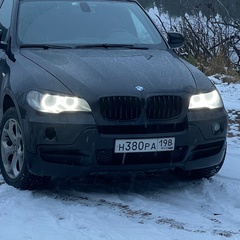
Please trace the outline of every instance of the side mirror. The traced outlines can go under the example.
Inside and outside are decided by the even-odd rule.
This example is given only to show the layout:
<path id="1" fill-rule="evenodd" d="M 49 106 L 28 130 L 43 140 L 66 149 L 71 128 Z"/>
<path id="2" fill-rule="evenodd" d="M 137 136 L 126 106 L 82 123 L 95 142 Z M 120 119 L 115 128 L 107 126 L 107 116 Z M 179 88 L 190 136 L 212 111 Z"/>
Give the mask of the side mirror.
<path id="1" fill-rule="evenodd" d="M 183 35 L 183 34 L 176 32 L 168 32 L 167 35 L 168 39 L 168 43 L 171 48 L 173 48 L 173 49 L 182 47 L 184 44 L 185 39 Z"/>

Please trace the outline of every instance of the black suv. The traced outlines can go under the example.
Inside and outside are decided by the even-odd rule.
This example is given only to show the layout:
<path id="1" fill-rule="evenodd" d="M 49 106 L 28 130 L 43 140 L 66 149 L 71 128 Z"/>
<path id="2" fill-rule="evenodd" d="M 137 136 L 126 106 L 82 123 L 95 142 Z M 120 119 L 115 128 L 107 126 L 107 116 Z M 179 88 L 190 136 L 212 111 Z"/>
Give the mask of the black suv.
<path id="1" fill-rule="evenodd" d="M 160 32 L 141 6 L 134 0 L 15 0 L 0 0 L 0 116 L 1 126 L 0 145 L 1 157 L 0 164 L 2 175 L 8 184 L 21 189 L 32 189 L 47 182 L 51 176 L 68 177 L 84 176 L 91 173 L 119 171 L 137 171 L 172 170 L 176 173 L 192 178 L 210 177 L 218 172 L 224 161 L 226 150 L 227 115 L 220 96 L 215 87 L 203 73 L 179 57 L 172 49 L 183 46 L 184 38 L 180 33 L 168 33 L 168 42 L 163 38 Z"/>

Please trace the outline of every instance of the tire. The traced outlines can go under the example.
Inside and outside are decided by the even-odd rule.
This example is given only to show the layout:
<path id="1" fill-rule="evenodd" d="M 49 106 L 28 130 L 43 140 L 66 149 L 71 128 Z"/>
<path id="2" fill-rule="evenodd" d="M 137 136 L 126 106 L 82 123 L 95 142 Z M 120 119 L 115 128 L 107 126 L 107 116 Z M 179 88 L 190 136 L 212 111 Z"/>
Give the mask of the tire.
<path id="1" fill-rule="evenodd" d="M 10 108 L 4 113 L 1 125 L 1 131 L 0 138 L 1 142 L 0 151 L 0 166 L 3 177 L 6 183 L 16 188 L 24 190 L 32 190 L 44 185 L 49 181 L 50 177 L 41 176 L 37 176 L 32 174 L 28 171 L 27 162 L 25 158 L 25 153 L 24 134 L 15 108 Z"/>
<path id="2" fill-rule="evenodd" d="M 186 171 L 182 169 L 175 169 L 173 172 L 175 176 L 185 179 L 194 180 L 206 178 L 209 178 L 215 175 L 219 172 L 223 165 L 225 159 L 226 153 L 226 149 L 222 160 L 218 165 L 216 165 L 211 167 L 199 169 L 194 170 Z"/>

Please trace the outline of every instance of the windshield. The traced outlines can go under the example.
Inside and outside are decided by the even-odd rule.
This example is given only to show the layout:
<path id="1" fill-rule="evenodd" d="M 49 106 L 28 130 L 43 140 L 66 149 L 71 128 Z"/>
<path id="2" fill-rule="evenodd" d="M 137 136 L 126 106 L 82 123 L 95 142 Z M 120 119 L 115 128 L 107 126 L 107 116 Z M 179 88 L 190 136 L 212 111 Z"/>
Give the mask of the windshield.
<path id="1" fill-rule="evenodd" d="M 82 46 L 91 45 L 99 45 L 103 44 L 104 46 L 131 45 L 166 47 L 164 42 L 160 34 L 144 12 L 135 2 L 117 1 L 81 1 L 57 0 L 39 1 L 24 0 L 20 2 L 18 18 L 18 26 L 17 35 L 21 45 L 33 44 L 34 45 L 41 44 Z"/>

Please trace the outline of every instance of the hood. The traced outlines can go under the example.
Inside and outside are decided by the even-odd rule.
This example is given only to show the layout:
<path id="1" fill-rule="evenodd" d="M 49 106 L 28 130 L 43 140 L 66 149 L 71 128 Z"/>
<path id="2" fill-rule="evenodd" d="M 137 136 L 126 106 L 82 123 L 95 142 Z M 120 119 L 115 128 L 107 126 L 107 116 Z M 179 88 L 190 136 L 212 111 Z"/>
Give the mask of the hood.
<path id="1" fill-rule="evenodd" d="M 163 50 L 106 50 L 98 49 L 92 50 L 86 49 L 68 50 L 70 49 L 50 50 L 35 50 L 23 49 L 21 54 L 57 78 L 61 82 L 75 95 L 84 98 L 89 101 L 93 98 L 104 96 L 137 95 L 141 93 L 135 88 L 140 85 L 143 90 L 141 94 L 148 95 L 158 93 L 175 93 L 187 92 L 192 93 L 196 91 L 196 83 L 191 72 L 184 62 L 180 60 L 178 56 L 169 51 Z M 50 90 L 52 88 L 51 83 L 49 83 Z"/>

